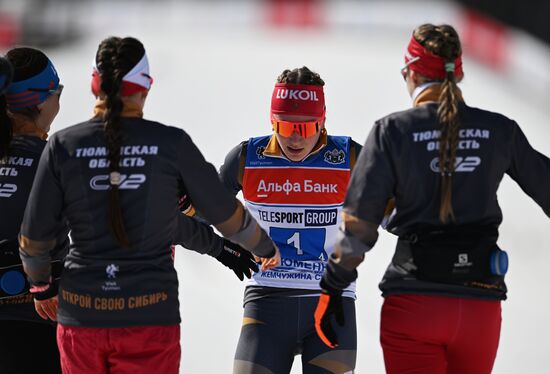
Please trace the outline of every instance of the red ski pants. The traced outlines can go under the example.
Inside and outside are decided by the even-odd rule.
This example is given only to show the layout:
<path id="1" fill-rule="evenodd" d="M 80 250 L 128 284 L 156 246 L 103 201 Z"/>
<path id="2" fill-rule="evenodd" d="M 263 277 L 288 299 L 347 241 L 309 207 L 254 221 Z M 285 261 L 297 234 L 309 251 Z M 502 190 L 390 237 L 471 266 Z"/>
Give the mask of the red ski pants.
<path id="1" fill-rule="evenodd" d="M 180 325 L 135 327 L 127 328 L 92 328 L 65 326 L 58 324 L 57 335 L 57 340 L 60 352 L 62 370 L 64 374 L 149 374 L 153 373 L 172 374 L 178 374 L 181 356 L 180 341 Z"/>
<path id="2" fill-rule="evenodd" d="M 387 297 L 384 302 L 381 315 L 381 342 L 387 374 L 490 374 L 493 366 L 499 342 L 501 322 L 501 308 L 500 301 L 492 301 L 450 297 L 410 295 L 397 295 Z"/>

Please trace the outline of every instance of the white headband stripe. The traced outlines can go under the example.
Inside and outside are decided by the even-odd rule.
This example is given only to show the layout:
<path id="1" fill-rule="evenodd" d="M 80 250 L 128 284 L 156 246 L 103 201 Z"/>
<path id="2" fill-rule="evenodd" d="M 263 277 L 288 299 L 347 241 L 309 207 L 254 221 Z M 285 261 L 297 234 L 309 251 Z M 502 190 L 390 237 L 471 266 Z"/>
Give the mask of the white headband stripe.
<path id="1" fill-rule="evenodd" d="M 124 82 L 130 82 L 146 88 L 146 89 L 150 89 L 151 85 L 151 81 L 149 73 L 149 69 L 148 58 L 145 52 L 142 59 L 135 65 L 133 69 L 128 72 L 122 79 Z"/>
<path id="2" fill-rule="evenodd" d="M 125 82 L 130 82 L 138 85 L 143 87 L 147 89 L 151 89 L 151 81 L 149 73 L 149 69 L 148 58 L 145 52 L 140 61 L 121 79 Z M 99 73 L 99 69 L 97 67 L 97 63 L 94 58 L 93 69 Z"/>

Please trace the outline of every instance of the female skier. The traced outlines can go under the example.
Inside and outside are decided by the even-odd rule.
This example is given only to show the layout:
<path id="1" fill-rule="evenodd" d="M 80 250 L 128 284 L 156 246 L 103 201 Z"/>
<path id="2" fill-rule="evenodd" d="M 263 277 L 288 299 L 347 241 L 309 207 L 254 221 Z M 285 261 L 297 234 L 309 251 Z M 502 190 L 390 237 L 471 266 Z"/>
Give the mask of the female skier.
<path id="1" fill-rule="evenodd" d="M 220 171 L 221 180 L 235 194 L 242 190 L 246 205 L 252 214 L 280 248 L 282 259 L 280 267 L 256 273 L 245 289 L 243 325 L 234 361 L 234 374 L 259 373 L 289 374 L 295 354 L 301 354 L 303 373 L 342 373 L 354 370 L 356 355 L 355 286 L 351 285 L 344 291 L 343 312 L 341 316 L 348 323 L 339 330 L 341 338 L 338 350 L 331 350 L 322 343 L 314 331 L 313 310 L 320 291 L 319 283 L 328 257 L 332 251 L 340 221 L 340 213 L 353 164 L 361 147 L 347 136 L 328 136 L 325 127 L 325 113 L 324 82 L 318 74 L 304 67 L 292 70 L 285 70 L 278 78 L 273 91 L 271 103 L 272 134 L 244 141 L 229 152 Z"/>
<path id="2" fill-rule="evenodd" d="M 338 335 L 330 318 L 338 308 L 340 291 L 357 277 L 356 268 L 377 240 L 377 227 L 381 223 L 387 201 L 395 197 L 395 211 L 386 228 L 399 237 L 395 254 L 380 285 L 384 298 L 381 317 L 381 340 L 387 373 L 461 373 L 487 374 L 491 372 L 498 347 L 501 323 L 501 301 L 506 298 L 505 274 L 507 269 L 507 254 L 497 246 L 498 228 L 503 218 L 495 195 L 504 174 L 508 174 L 550 217 L 550 160 L 532 148 L 517 123 L 503 115 L 467 106 L 457 85 L 463 77 L 460 40 L 454 28 L 448 25 L 424 24 L 415 29 L 407 49 L 403 73 L 414 108 L 387 116 L 376 122 L 369 135 L 353 173 L 344 206 L 344 221 L 335 256 L 331 258 L 321 284 L 324 290 L 316 311 L 316 329 L 329 344 Z"/>
<path id="3" fill-rule="evenodd" d="M 5 58 L 0 58 L 0 212 L 0 305 L 0 373 L 61 373 L 54 323 L 45 321 L 36 314 L 19 255 L 17 237 L 41 153 L 46 144 L 46 140 L 51 125 L 59 110 L 59 99 L 63 86 L 59 84 L 59 78 L 52 63 L 45 54 L 38 50 L 30 48 L 16 48 L 9 51 Z M 56 244 L 50 248 L 52 274 L 53 278 L 58 278 L 62 266 L 61 262 L 68 249 L 68 230 L 62 229 L 58 232 Z M 33 354 L 33 359 L 29 361 L 29 354 Z M 33 342 L 33 346 L 29 347 L 29 342 Z"/>
<path id="4" fill-rule="evenodd" d="M 277 248 L 248 212 L 219 182 L 215 169 L 207 162 L 184 130 L 142 119 L 142 110 L 152 82 L 144 46 L 134 38 L 109 37 L 98 46 L 91 88 L 98 99 L 93 119 L 57 132 L 50 140 L 42 155 L 21 228 L 20 253 L 37 302 L 37 311 L 45 317 L 59 320 L 57 334 L 63 373 L 108 373 L 114 371 L 132 373 L 178 373 L 180 354 L 178 283 L 170 249 L 171 244 L 187 244 L 200 234 L 195 220 L 179 213 L 177 202 L 183 188 L 204 217 L 211 221 L 222 234 L 260 257 L 270 258 L 265 266 L 277 264 Z M 56 235 L 66 218 L 71 230 L 72 244 L 66 260 L 58 291 L 50 278 L 49 251 L 56 243 Z"/>

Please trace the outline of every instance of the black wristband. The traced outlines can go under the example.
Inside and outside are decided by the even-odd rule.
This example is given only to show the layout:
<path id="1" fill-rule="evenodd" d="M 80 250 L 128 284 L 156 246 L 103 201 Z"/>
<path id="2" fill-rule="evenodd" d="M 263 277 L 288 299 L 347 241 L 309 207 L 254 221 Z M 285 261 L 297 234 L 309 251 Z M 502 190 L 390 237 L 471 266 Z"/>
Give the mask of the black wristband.
<path id="1" fill-rule="evenodd" d="M 58 294 L 58 285 L 57 281 L 53 281 L 55 282 L 48 284 L 46 289 L 40 291 L 34 292 L 33 291 L 34 286 L 33 288 L 32 286 L 30 292 L 32 294 L 35 300 L 39 300 L 40 301 L 52 298 Z"/>

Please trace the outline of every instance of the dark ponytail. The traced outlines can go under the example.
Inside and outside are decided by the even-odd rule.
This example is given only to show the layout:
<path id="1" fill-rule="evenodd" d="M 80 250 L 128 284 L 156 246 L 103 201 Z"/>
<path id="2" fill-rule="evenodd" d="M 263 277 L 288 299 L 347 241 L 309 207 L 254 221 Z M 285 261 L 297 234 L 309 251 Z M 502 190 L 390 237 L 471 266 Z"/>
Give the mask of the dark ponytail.
<path id="1" fill-rule="evenodd" d="M 432 53 L 443 58 L 446 65 L 446 75 L 441 87 L 441 91 L 439 99 L 438 116 L 441 134 L 439 144 L 439 169 L 441 177 L 440 202 L 439 218 L 442 223 L 447 223 L 455 219 L 452 203 L 452 176 L 455 170 L 456 152 L 458 147 L 460 122 L 458 113 L 459 95 L 455 74 L 454 64 L 455 60 L 461 53 L 461 46 L 458 34 L 452 26 L 446 25 L 435 26 L 428 23 L 417 28 L 413 34 L 416 40 Z"/>
<path id="2" fill-rule="evenodd" d="M 97 67 L 101 77 L 101 91 L 105 94 L 106 108 L 103 119 L 105 126 L 105 136 L 107 145 L 111 188 L 109 194 L 109 222 L 113 235 L 120 246 L 129 247 L 130 243 L 125 226 L 121 207 L 119 186 L 120 180 L 120 158 L 123 136 L 120 123 L 120 118 L 124 105 L 120 93 L 123 78 L 139 61 L 143 56 L 145 52 L 143 45 L 137 40 L 133 38 L 123 38 L 111 37 L 104 40 L 99 46 L 96 57 Z"/>

